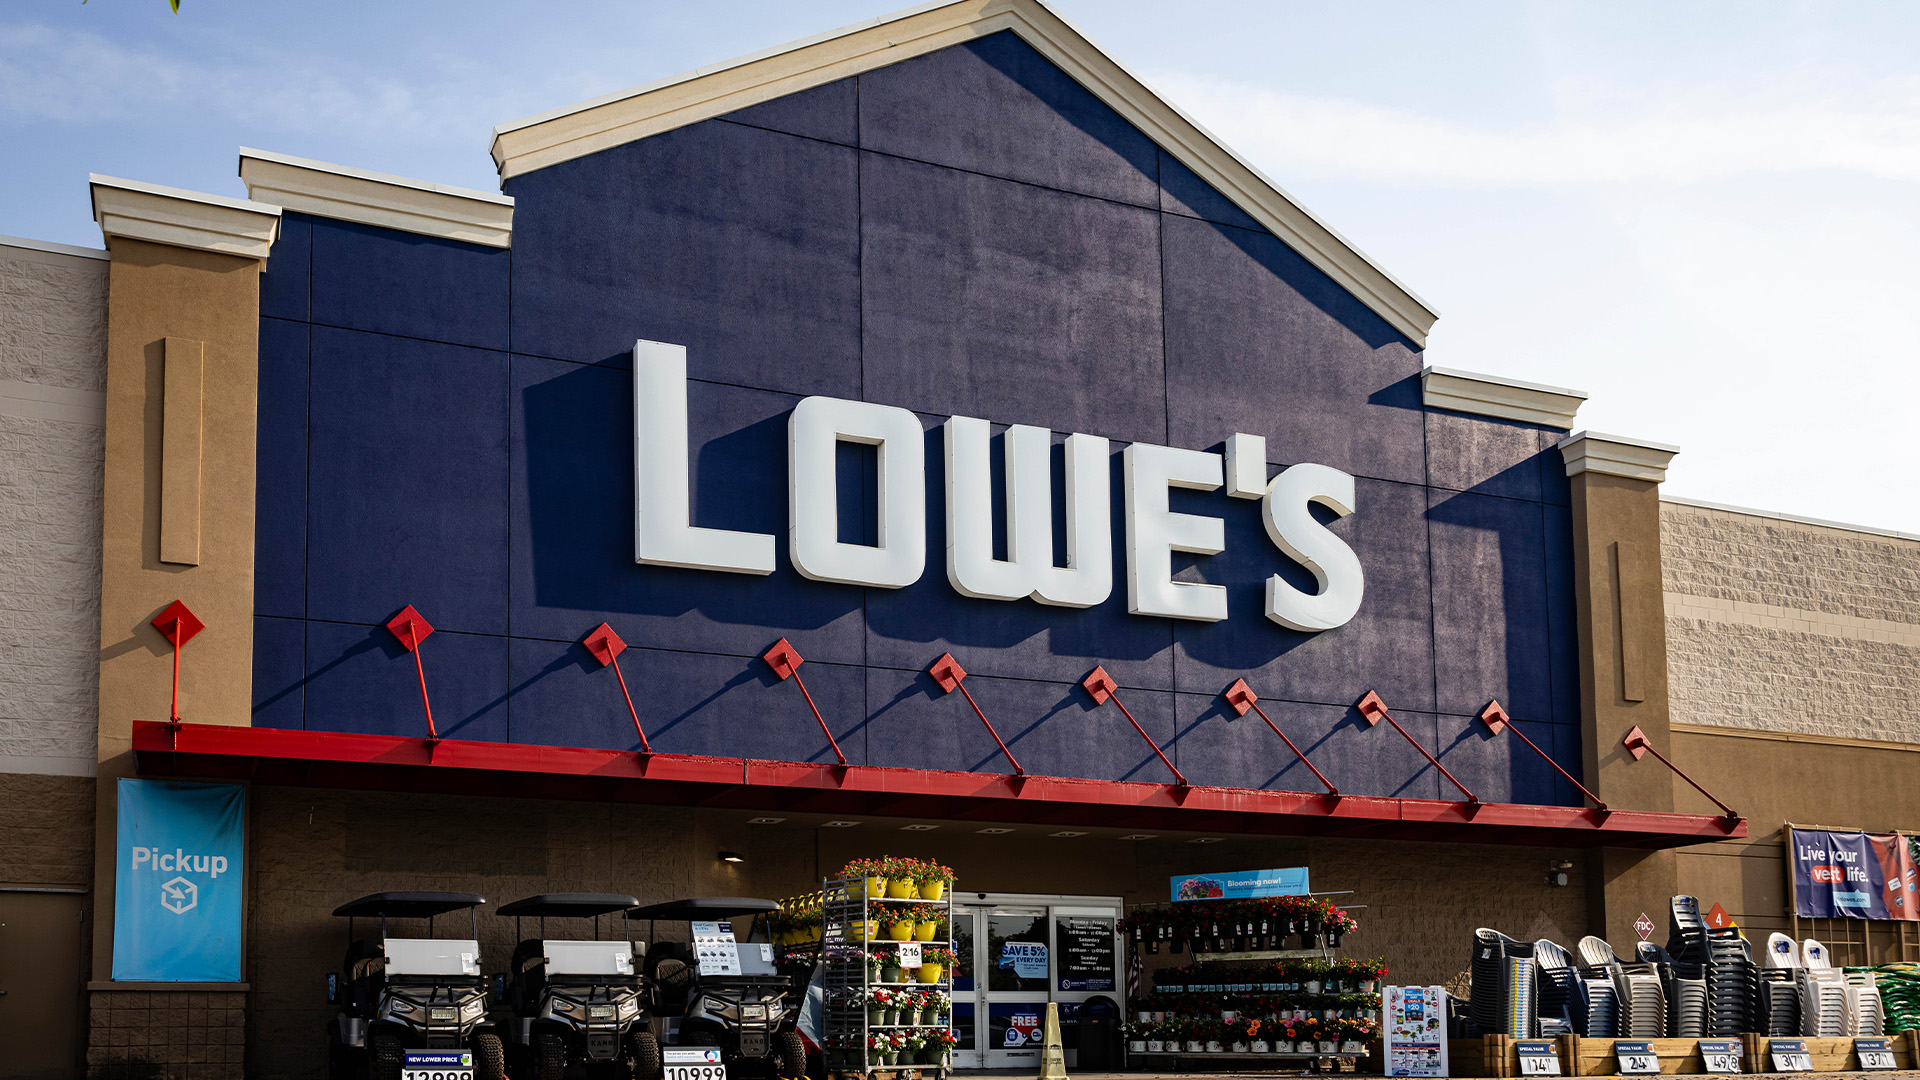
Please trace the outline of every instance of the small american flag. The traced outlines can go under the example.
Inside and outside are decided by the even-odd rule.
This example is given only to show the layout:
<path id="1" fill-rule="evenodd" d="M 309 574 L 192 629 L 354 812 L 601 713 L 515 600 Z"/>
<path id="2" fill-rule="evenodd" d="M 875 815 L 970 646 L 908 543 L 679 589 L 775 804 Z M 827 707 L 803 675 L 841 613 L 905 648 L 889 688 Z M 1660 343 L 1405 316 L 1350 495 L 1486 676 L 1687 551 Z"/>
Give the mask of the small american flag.
<path id="1" fill-rule="evenodd" d="M 1129 1000 L 1138 998 L 1140 994 L 1142 971 L 1142 964 L 1137 949 L 1129 947 L 1125 949 L 1127 954 L 1126 967 L 1126 990 Z"/>

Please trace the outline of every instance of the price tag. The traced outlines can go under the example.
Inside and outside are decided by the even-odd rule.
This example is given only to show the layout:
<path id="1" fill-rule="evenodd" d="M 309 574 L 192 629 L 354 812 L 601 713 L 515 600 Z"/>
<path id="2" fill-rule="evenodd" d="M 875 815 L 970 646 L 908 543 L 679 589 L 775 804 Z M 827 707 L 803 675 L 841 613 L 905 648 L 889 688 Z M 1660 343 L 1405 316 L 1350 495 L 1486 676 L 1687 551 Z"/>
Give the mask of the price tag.
<path id="1" fill-rule="evenodd" d="M 1651 1043 L 1644 1041 L 1615 1041 L 1614 1046 L 1619 1073 L 1632 1075 L 1657 1074 L 1661 1071 L 1658 1057 Z"/>
<path id="2" fill-rule="evenodd" d="M 1741 1071 L 1742 1055 L 1740 1042 L 1732 1040 L 1700 1040 L 1697 1045 L 1703 1061 L 1705 1072 L 1712 1074 L 1735 1074 Z"/>
<path id="3" fill-rule="evenodd" d="M 1770 1057 L 1775 1071 L 1784 1072 L 1812 1072 L 1811 1060 L 1803 1040 L 1784 1040 L 1776 1039 L 1769 1042 Z"/>
<path id="4" fill-rule="evenodd" d="M 901 942 L 896 945 L 899 966 L 905 969 L 915 969 L 922 966 L 922 954 L 920 942 Z"/>
<path id="5" fill-rule="evenodd" d="M 726 1069 L 718 1048 L 663 1048 L 664 1062 L 664 1080 L 726 1080 Z"/>
<path id="6" fill-rule="evenodd" d="M 1515 1042 L 1515 1048 L 1519 1058 L 1521 1076 L 1561 1076 L 1560 1062 L 1555 1042 L 1548 1040 L 1523 1040 Z"/>
<path id="7" fill-rule="evenodd" d="M 1895 1059 L 1888 1040 L 1883 1038 L 1856 1038 L 1854 1042 L 1859 1061 L 1859 1068 L 1864 1071 L 1895 1070 Z"/>
<path id="8" fill-rule="evenodd" d="M 401 1071 L 402 1080 L 473 1080 L 474 1071 L 473 1054 L 468 1051 L 451 1051 L 441 1052 L 407 1051 L 405 1055 Z"/>

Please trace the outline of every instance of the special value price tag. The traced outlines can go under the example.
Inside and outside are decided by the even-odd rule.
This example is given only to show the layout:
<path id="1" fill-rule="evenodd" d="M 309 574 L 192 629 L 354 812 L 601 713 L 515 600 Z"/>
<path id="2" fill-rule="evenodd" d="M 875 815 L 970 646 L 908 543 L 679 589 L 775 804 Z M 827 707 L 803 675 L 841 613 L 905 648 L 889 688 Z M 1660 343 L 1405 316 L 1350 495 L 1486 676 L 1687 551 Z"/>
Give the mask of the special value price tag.
<path id="1" fill-rule="evenodd" d="M 1741 1044 L 1734 1040 L 1699 1040 L 1698 1045 L 1705 1072 L 1712 1074 L 1735 1074 L 1740 1072 L 1742 1060 Z"/>
<path id="2" fill-rule="evenodd" d="M 1859 1059 L 1859 1068 L 1864 1071 L 1895 1070 L 1895 1060 L 1889 1041 L 1884 1038 L 1857 1038 L 1854 1040 L 1856 1053 Z"/>
<path id="3" fill-rule="evenodd" d="M 1514 1043 L 1519 1059 L 1521 1076 L 1558 1076 L 1562 1074 L 1556 1043 L 1550 1040 L 1519 1040 Z"/>
<path id="4" fill-rule="evenodd" d="M 1770 1055 L 1775 1071 L 1790 1072 L 1812 1071 L 1811 1059 L 1803 1040 L 1784 1040 L 1776 1039 L 1769 1042 Z"/>
<path id="5" fill-rule="evenodd" d="M 1661 1071 L 1658 1056 L 1650 1042 L 1642 1041 L 1615 1041 L 1614 1048 L 1618 1064 L 1618 1072 L 1622 1074 L 1657 1074 Z"/>

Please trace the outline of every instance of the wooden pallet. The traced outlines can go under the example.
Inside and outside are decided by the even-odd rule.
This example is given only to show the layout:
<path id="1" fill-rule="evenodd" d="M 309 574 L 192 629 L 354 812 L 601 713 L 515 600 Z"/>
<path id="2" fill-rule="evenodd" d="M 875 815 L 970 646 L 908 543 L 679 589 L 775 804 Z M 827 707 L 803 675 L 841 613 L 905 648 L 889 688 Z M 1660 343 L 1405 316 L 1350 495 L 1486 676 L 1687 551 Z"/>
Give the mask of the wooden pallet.
<path id="1" fill-rule="evenodd" d="M 1596 1076 L 1617 1074 L 1615 1041 L 1643 1041 L 1651 1044 L 1660 1061 L 1662 1074 L 1683 1075 L 1703 1074 L 1706 1068 L 1698 1050 L 1699 1039 L 1618 1040 L 1567 1035 L 1557 1038 L 1562 1074 L 1569 1076 Z M 1520 1065 L 1514 1039 L 1504 1035 L 1489 1035 L 1476 1039 L 1450 1039 L 1448 1047 L 1450 1073 L 1457 1077 L 1520 1077 Z M 1857 1071 L 1859 1064 L 1852 1038 L 1802 1038 L 1816 1072 Z M 1765 1073 L 1773 1071 L 1767 1047 L 1771 1037 L 1749 1034 L 1741 1037 L 1744 1072 Z M 1913 1070 L 1920 1061 L 1920 1031 L 1887 1036 L 1898 1070 Z"/>

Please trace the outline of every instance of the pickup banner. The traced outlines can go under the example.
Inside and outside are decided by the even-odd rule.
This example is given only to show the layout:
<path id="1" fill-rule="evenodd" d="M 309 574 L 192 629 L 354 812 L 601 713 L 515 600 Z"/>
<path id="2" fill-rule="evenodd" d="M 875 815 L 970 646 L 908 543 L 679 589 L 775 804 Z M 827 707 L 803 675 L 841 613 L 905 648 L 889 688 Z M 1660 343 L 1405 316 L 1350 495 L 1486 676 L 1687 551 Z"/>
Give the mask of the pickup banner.
<path id="1" fill-rule="evenodd" d="M 1866 834 L 1792 828 L 1789 832 L 1789 857 L 1794 877 L 1797 914 L 1801 917 L 1920 921 L 1920 902 L 1914 895 L 1920 883 L 1912 837 L 1900 834 Z"/>
<path id="2" fill-rule="evenodd" d="M 239 982 L 241 977 L 240 955 L 245 807 L 243 786 L 122 779 L 118 780 L 117 849 L 112 977 L 115 981 L 189 982 Z"/>

